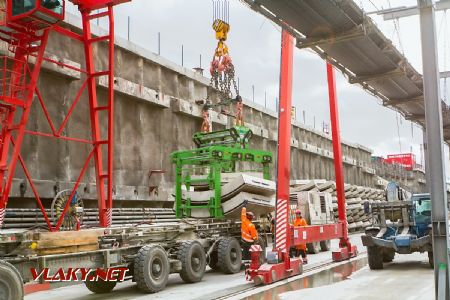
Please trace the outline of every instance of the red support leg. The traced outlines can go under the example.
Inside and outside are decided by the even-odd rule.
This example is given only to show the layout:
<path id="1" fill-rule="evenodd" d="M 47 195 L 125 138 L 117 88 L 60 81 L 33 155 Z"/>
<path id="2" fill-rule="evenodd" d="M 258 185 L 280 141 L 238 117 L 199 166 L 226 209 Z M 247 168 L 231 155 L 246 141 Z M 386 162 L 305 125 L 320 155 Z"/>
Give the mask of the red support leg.
<path id="1" fill-rule="evenodd" d="M 293 56 L 294 46 L 294 39 L 287 31 L 283 30 L 282 35 L 281 61 L 280 76 L 280 81 L 278 139 L 277 172 L 277 184 L 275 226 L 275 249 L 288 254 L 290 241 L 289 210 L 290 184 L 290 158 L 291 136 L 291 121 L 292 99 Z M 289 264 L 289 259 L 284 260 Z"/>
<path id="2" fill-rule="evenodd" d="M 283 30 L 282 35 L 280 82 L 279 122 L 278 127 L 277 182 L 276 208 L 275 223 L 275 246 L 271 256 L 277 256 L 280 261 L 260 265 L 258 255 L 252 255 L 253 260 L 251 265 L 246 271 L 247 277 L 252 280 L 257 284 L 268 284 L 293 276 L 303 273 L 303 266 L 300 258 L 290 258 L 289 253 L 291 238 L 291 230 L 289 222 L 290 174 L 291 123 L 293 62 L 294 39 L 287 31 Z"/>
<path id="3" fill-rule="evenodd" d="M 108 175 L 108 185 L 107 190 L 108 194 L 107 199 L 107 204 L 109 223 L 109 227 L 112 223 L 112 209 L 113 205 L 112 201 L 113 189 L 113 171 L 114 149 L 114 143 L 113 145 L 114 137 L 114 72 L 115 60 L 114 50 L 115 44 L 114 40 L 115 34 L 115 24 L 114 19 L 113 6 L 108 6 L 109 26 L 109 63 L 108 86 L 108 107 L 109 105 L 108 114 L 108 159 L 107 163 Z"/>
<path id="4" fill-rule="evenodd" d="M 348 226 L 346 212 L 346 204 L 344 188 L 344 180 L 341 143 L 339 123 L 339 117 L 336 90 L 335 76 L 333 66 L 327 62 L 327 73 L 329 96 L 330 116 L 331 120 L 334 161 L 338 209 L 338 215 L 339 221 L 343 226 L 343 235 L 340 239 L 339 246 L 342 250 L 333 252 L 333 260 L 338 261 L 344 260 L 357 255 L 357 251 L 356 246 L 352 246 L 348 237 Z"/>
<path id="5" fill-rule="evenodd" d="M 87 86 L 89 94 L 90 115 L 92 130 L 92 138 L 94 142 L 94 156 L 97 184 L 99 219 L 100 226 L 105 227 L 110 227 L 112 220 L 112 196 L 113 162 L 113 145 L 114 83 L 114 29 L 113 6 L 108 6 L 106 15 L 100 14 L 91 14 L 91 11 L 82 11 L 83 35 L 86 61 L 87 81 Z M 96 71 L 93 50 L 93 43 L 104 41 L 108 42 L 109 56 L 109 63 L 108 70 L 102 71 Z M 100 16 L 106 16 L 109 20 L 109 35 L 102 37 L 93 37 L 91 31 L 90 21 Z M 100 106 L 97 97 L 97 78 L 102 76 L 107 76 L 108 80 L 108 97 L 106 106 Z M 100 128 L 100 121 L 106 118 L 100 114 L 106 114 L 107 124 L 107 136 L 103 139 Z M 103 160 L 105 148 L 107 152 L 106 159 L 106 169 L 105 169 Z"/>
<path id="6" fill-rule="evenodd" d="M 0 162 L 0 228 L 2 227 L 7 203 L 17 162 L 20 154 L 20 150 L 29 116 L 34 93 L 41 67 L 48 38 L 48 30 L 45 30 L 39 40 L 38 45 L 34 47 L 30 47 L 31 43 L 27 39 L 21 40 L 15 48 L 15 56 L 13 60 L 13 65 L 11 70 L 7 70 L 6 63 L 2 75 L 4 80 L 10 76 L 8 84 L 4 81 L 2 89 L 0 99 L 3 108 L 8 111 L 2 123 Z M 29 75 L 27 71 L 28 56 L 37 50 L 36 61 L 33 70 Z M 15 134 L 15 143 L 12 145 L 12 138 Z M 19 121 L 14 123 L 18 116 Z M 9 58 L 3 57 L 5 61 Z"/>

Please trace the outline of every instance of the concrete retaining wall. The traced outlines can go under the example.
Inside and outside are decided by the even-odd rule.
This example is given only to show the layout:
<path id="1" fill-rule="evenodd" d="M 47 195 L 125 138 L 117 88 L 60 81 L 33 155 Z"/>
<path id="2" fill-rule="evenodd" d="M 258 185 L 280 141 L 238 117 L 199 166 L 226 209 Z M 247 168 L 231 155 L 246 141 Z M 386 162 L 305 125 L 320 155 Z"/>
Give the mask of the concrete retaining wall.
<path id="1" fill-rule="evenodd" d="M 168 157 L 172 151 L 195 147 L 190 137 L 201 128 L 201 107 L 193 102 L 206 97 L 210 80 L 193 71 L 182 67 L 118 37 L 116 41 L 115 120 L 114 190 L 116 199 L 128 200 L 165 201 L 169 200 L 174 178 L 173 168 Z M 56 190 L 70 187 L 76 179 L 89 150 L 89 145 L 53 140 L 43 137 L 27 136 L 22 149 L 22 154 L 43 198 L 53 198 Z M 330 136 L 295 123 L 293 127 L 292 142 L 292 179 L 334 179 L 332 146 Z M 76 91 L 83 84 L 84 74 L 44 63 L 38 85 L 51 115 L 57 124 L 61 123 L 75 96 Z M 249 101 L 245 101 L 244 120 L 254 133 L 252 147 L 276 151 L 277 129 L 277 114 Z M 346 182 L 358 185 L 371 187 L 375 186 L 374 171 L 371 167 L 371 150 L 357 144 L 343 143 L 343 150 Z M 82 45 L 52 32 L 46 54 L 75 66 L 84 67 L 84 54 Z M 87 92 L 85 91 L 63 134 L 82 138 L 90 138 L 90 133 Z M 10 201 L 12 206 L 23 206 L 18 198 L 33 198 L 31 190 L 25 182 L 23 171 L 18 167 L 11 196 L 17 198 Z M 28 126 L 30 130 L 49 132 L 49 128 L 38 102 L 35 100 Z M 87 198 L 95 199 L 94 171 L 92 163 L 80 188 Z M 99 72 L 105 68 L 108 59 L 105 44 L 95 46 L 96 65 Z M 232 122 L 226 116 L 213 113 L 213 130 L 224 128 Z M 99 95 L 101 104 L 106 100 L 106 80 L 99 79 Z M 80 21 L 69 15 L 67 21 L 75 31 Z M 151 170 L 165 170 L 163 175 L 148 176 Z M 159 187 L 150 192 L 150 185 Z M 210 91 L 211 98 L 215 98 L 214 92 Z M 99 32 L 99 28 L 94 28 L 94 32 Z"/>

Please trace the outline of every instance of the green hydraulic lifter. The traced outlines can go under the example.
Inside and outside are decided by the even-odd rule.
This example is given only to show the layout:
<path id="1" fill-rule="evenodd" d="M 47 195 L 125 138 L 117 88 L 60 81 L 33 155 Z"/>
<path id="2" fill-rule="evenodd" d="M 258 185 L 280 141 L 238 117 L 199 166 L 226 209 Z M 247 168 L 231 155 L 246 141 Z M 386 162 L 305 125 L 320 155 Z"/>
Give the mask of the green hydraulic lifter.
<path id="1" fill-rule="evenodd" d="M 177 218 L 190 217 L 192 208 L 203 208 L 208 209 L 211 218 L 223 218 L 221 195 L 222 177 L 222 173 L 248 172 L 263 172 L 263 179 L 271 179 L 270 168 L 273 161 L 273 156 L 271 152 L 262 150 L 250 149 L 248 145 L 253 133 L 249 128 L 242 126 L 236 126 L 229 129 L 211 132 L 199 132 L 194 134 L 193 140 L 197 147 L 197 149 L 177 151 L 171 154 L 172 161 L 176 166 L 175 208 Z M 183 186 L 188 192 L 194 185 L 203 185 L 209 190 L 214 190 L 214 195 L 209 199 L 194 199 L 197 201 L 191 201 L 192 199 L 183 199 Z M 242 165 L 251 165 L 251 169 L 244 169 Z"/>

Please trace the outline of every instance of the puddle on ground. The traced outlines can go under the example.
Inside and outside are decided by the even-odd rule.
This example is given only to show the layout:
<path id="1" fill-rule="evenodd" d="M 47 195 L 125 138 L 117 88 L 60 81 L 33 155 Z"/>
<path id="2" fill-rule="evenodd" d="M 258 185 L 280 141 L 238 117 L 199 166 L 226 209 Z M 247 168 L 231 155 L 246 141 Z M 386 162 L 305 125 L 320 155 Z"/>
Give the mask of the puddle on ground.
<path id="1" fill-rule="evenodd" d="M 313 288 L 331 284 L 345 280 L 353 273 L 367 265 L 367 258 L 363 258 L 351 262 L 327 269 L 300 279 L 284 284 L 254 295 L 242 299 L 251 300 L 278 300 L 280 299 L 279 295 L 288 292 L 309 288 Z"/>

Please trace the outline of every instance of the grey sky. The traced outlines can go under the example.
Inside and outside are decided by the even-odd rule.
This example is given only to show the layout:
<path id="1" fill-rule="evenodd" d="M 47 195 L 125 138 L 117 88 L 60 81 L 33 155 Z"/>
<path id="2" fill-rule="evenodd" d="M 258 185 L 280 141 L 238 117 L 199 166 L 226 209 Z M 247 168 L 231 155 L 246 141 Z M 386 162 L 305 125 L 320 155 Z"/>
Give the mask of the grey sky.
<path id="1" fill-rule="evenodd" d="M 207 68 L 216 44 L 212 28 L 212 5 L 210 0 L 133 0 L 132 3 L 120 5 L 116 10 L 116 33 L 127 38 L 127 18 L 131 16 L 130 40 L 156 53 L 158 49 L 157 36 L 161 32 L 161 55 L 181 65 L 181 45 L 184 45 L 184 67 L 198 67 L 201 53 L 203 67 Z M 278 90 L 280 50 L 280 29 L 269 21 L 249 9 L 237 0 L 230 0 L 230 16 L 231 30 L 228 43 L 240 82 L 241 94 L 248 99 L 252 99 L 252 84 L 255 88 L 255 102 L 265 105 L 265 92 L 267 97 L 267 107 L 274 109 Z M 360 87 L 349 84 L 339 73 L 337 87 L 338 92 L 342 135 L 345 140 L 364 145 L 374 150 L 374 155 L 385 155 L 391 153 L 410 152 L 411 146 L 420 164 L 420 146 L 422 139 L 422 133 L 420 129 L 393 111 L 380 106 L 379 100 L 363 91 Z M 307 50 L 297 50 L 295 52 L 294 87 L 294 104 L 297 108 L 297 119 L 303 123 L 303 111 L 305 111 L 307 125 L 314 126 L 314 118 L 316 129 L 322 129 L 322 122 L 329 122 L 328 99 L 326 83 L 325 62 Z M 379 16 L 373 15 L 373 19 L 377 22 L 382 30 L 406 56 L 417 70 L 422 71 L 418 17 L 412 17 L 399 20 L 400 41 L 393 21 L 384 22 Z M 437 18 L 441 70 L 449 69 L 448 32 L 443 13 L 438 13 Z M 375 10 L 374 4 L 379 8 L 389 8 L 389 0 L 356 0 L 367 11 Z M 390 0 L 391 7 L 415 5 L 416 0 Z"/>

